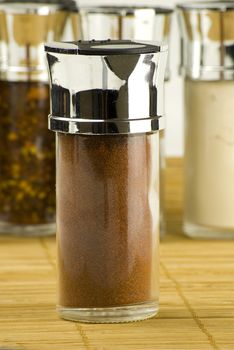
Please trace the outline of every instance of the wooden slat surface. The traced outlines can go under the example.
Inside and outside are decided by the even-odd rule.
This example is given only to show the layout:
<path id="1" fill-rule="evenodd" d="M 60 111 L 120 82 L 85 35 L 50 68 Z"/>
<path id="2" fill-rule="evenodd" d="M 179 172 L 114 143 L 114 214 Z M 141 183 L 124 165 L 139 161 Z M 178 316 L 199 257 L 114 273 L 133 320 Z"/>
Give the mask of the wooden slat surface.
<path id="1" fill-rule="evenodd" d="M 104 350 L 114 349 L 151 350 L 157 349 L 164 350 L 185 350 L 234 349 L 234 241 L 194 241 L 184 237 L 181 233 L 182 201 L 182 161 L 178 159 L 168 159 L 166 204 L 167 210 L 168 234 L 161 246 L 161 308 L 159 317 L 142 322 L 117 325 L 95 325 L 81 324 L 63 321 L 58 318 L 55 311 L 56 294 L 55 261 L 55 242 L 54 238 L 33 239 L 0 237 L 0 349 L 57 350 L 97 349 Z"/>

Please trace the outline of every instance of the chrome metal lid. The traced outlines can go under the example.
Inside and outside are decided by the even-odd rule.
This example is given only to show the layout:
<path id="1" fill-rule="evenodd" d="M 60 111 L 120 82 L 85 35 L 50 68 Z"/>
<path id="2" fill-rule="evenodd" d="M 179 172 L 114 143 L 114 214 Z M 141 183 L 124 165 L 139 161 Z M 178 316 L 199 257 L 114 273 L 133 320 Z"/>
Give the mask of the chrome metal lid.
<path id="1" fill-rule="evenodd" d="M 171 14 L 173 13 L 173 9 L 169 7 L 155 6 L 121 6 L 115 5 L 117 6 L 96 6 L 98 7 L 92 6 L 86 6 L 82 8 L 90 13 L 97 13 L 116 14 L 120 14 L 118 13 L 125 14 L 133 14 L 138 10 L 144 11 L 147 10 L 153 10 L 158 14 Z"/>
<path id="2" fill-rule="evenodd" d="M 45 44 L 45 51 L 50 52 L 63 54 L 84 55 L 90 55 L 99 56 L 108 55 L 106 56 L 115 55 L 127 55 L 138 54 L 155 53 L 160 52 L 167 51 L 167 45 L 163 44 L 156 45 L 150 42 L 133 42 L 130 40 L 113 40 L 109 39 L 100 41 L 96 40 L 86 41 L 79 40 L 78 42 L 66 43 L 57 43 Z"/>
<path id="3" fill-rule="evenodd" d="M 54 43 L 45 45 L 49 70 L 51 90 L 51 113 L 49 117 L 49 128 L 54 131 L 75 134 L 121 134 L 153 132 L 163 128 L 163 89 L 164 79 L 167 57 L 167 46 L 157 44 L 131 40 L 117 41 L 110 40 L 98 41 L 93 40 L 64 43 Z"/>
<path id="4" fill-rule="evenodd" d="M 75 0 L 21 0 L 0 0 L 0 8 L 10 12 L 13 13 L 38 13 L 37 11 L 41 12 L 42 7 L 46 7 L 55 6 L 61 10 L 70 11 L 78 11 L 78 8 Z"/>
<path id="5" fill-rule="evenodd" d="M 222 10 L 227 11 L 225 10 L 230 10 L 234 9 L 234 2 L 230 0 L 231 1 L 208 1 L 190 2 L 176 5 L 178 6 L 176 7 L 185 10 L 204 10 L 202 9 L 209 10 L 213 10 L 218 11 Z"/>
<path id="6" fill-rule="evenodd" d="M 180 28 L 182 49 L 181 52 L 181 71 L 183 75 L 191 79 L 198 80 L 234 80 L 234 1 L 203 1 L 177 5 Z"/>

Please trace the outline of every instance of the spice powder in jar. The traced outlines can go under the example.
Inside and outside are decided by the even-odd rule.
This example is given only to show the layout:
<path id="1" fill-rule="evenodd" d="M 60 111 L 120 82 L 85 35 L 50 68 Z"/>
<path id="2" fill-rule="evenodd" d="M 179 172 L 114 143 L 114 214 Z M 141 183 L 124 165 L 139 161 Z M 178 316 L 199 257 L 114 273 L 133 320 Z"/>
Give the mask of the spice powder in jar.
<path id="1" fill-rule="evenodd" d="M 157 152 L 158 148 L 158 134 L 154 134 L 110 136 L 79 136 L 58 134 L 58 157 L 59 155 L 57 186 L 58 214 L 59 284 L 59 304 L 68 307 L 95 308 L 114 307 L 158 300 L 158 272 L 156 264 L 158 258 L 158 217 L 152 214 L 153 209 L 158 209 L 158 181 L 159 161 Z"/>

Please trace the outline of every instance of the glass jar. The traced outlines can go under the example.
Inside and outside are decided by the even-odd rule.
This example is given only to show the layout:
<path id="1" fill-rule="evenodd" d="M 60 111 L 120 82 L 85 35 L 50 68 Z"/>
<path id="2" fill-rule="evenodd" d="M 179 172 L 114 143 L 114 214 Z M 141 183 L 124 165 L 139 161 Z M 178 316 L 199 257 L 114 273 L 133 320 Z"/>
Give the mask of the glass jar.
<path id="1" fill-rule="evenodd" d="M 59 292 L 58 312 L 61 317 L 70 320 L 88 322 L 122 322 L 139 320 L 154 316 L 158 311 L 159 283 L 159 200 L 159 131 L 162 127 L 163 115 L 163 87 L 166 62 L 167 48 L 130 41 L 88 41 L 73 43 L 56 43 L 46 46 L 47 56 L 51 80 L 51 114 L 49 118 L 50 129 L 57 133 L 57 228 Z"/>
<path id="2" fill-rule="evenodd" d="M 55 234 L 55 194 L 53 190 L 55 178 L 55 144 L 54 139 L 48 131 L 49 92 L 48 77 L 44 52 L 44 40 L 60 40 L 66 30 L 67 18 L 70 14 L 69 4 L 73 4 L 72 11 L 74 11 L 73 1 L 64 3 L 56 1 L 41 1 L 37 2 L 29 1 L 1 1 L 0 6 L 0 115 L 1 119 L 0 128 L 0 233 L 26 235 Z"/>
<path id="3" fill-rule="evenodd" d="M 100 39 L 127 40 L 145 40 L 169 43 L 170 36 L 171 22 L 173 11 L 172 9 L 165 7 L 150 7 L 133 6 L 129 7 L 125 6 L 93 6 L 81 8 L 81 21 L 84 40 Z M 166 231 L 165 208 L 165 175 L 166 163 L 165 140 L 165 133 L 163 129 L 160 132 L 160 206 L 160 213 L 161 217 L 160 222 L 160 232 L 162 237 Z M 170 78 L 169 59 L 168 62 L 165 77 L 166 82 L 168 82 Z"/>
<path id="4" fill-rule="evenodd" d="M 234 44 L 234 3 L 217 1 L 213 2 L 192 3 L 179 6 L 179 16 L 182 39 L 182 69 L 185 79 L 184 87 L 185 99 L 185 206 L 184 231 L 188 236 L 200 238 L 234 238 L 234 217 L 233 213 L 234 201 L 234 104 L 232 96 L 234 96 L 234 58 L 233 54 Z"/>

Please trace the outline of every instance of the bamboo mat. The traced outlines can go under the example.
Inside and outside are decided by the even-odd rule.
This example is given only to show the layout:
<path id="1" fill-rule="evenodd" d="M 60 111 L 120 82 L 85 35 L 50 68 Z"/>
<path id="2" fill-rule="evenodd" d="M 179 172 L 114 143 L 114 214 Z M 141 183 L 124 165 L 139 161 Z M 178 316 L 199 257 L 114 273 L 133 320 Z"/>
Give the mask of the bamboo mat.
<path id="1" fill-rule="evenodd" d="M 142 322 L 117 325 L 91 325 L 74 323 L 60 320 L 55 313 L 56 291 L 55 266 L 55 238 L 34 239 L 12 238 L 0 237 L 0 349 L 15 350 L 19 349 L 38 350 L 95 350 L 124 349 L 141 350 L 149 349 L 172 350 L 234 349 L 234 242 L 216 241 L 193 241 L 181 235 L 182 190 L 182 162 L 178 159 L 168 159 L 166 201 L 168 228 L 169 233 L 161 245 L 161 296 L 160 300 L 161 308 L 159 317 Z"/>

